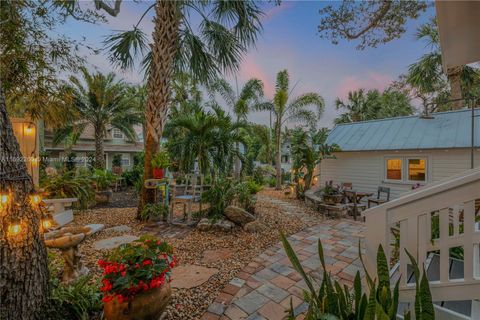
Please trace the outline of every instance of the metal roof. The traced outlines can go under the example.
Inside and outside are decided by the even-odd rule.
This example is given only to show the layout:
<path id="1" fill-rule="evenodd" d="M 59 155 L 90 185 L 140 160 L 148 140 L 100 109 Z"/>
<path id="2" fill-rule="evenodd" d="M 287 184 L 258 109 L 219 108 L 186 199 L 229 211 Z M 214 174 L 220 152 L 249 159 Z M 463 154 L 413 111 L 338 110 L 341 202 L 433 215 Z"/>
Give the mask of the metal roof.
<path id="1" fill-rule="evenodd" d="M 327 144 L 336 144 L 344 151 L 402 150 L 457 148 L 466 148 L 471 146 L 471 109 L 464 109 L 455 111 L 432 113 L 433 119 L 425 119 L 418 116 L 411 116 L 342 124 L 336 125 L 327 138 Z M 475 146 L 480 147 L 480 109 L 475 109 Z"/>

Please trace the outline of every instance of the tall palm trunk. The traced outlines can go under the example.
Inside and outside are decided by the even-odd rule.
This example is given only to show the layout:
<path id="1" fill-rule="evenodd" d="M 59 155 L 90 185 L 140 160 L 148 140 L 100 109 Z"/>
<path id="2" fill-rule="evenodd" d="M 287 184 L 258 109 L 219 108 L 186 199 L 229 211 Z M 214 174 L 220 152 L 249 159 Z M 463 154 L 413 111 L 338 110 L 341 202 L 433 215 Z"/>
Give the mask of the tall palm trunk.
<path id="1" fill-rule="evenodd" d="M 451 99 L 453 100 L 460 99 L 464 96 L 462 95 L 461 80 L 461 70 L 463 70 L 460 67 L 449 70 L 448 76 L 448 80 L 450 85 L 451 93 Z M 463 108 L 464 102 L 461 100 L 458 101 L 454 101 L 452 104 L 452 108 L 455 110 Z"/>
<path id="2" fill-rule="evenodd" d="M 235 157 L 235 170 L 234 168 L 235 174 L 235 179 L 239 180 L 240 179 L 241 171 L 241 161 L 238 155 L 240 151 L 240 147 L 239 142 L 238 143 L 237 141 L 235 146 L 237 155 Z"/>
<path id="3" fill-rule="evenodd" d="M 104 132 L 103 128 L 95 126 L 95 131 L 95 168 L 105 170 L 106 166 L 104 155 L 104 147 L 103 140 Z"/>
<path id="4" fill-rule="evenodd" d="M 275 136 L 277 149 L 276 152 L 276 189 L 279 190 L 281 189 L 282 179 L 281 157 L 281 125 L 277 123 L 276 128 L 276 138 Z"/>
<path id="5" fill-rule="evenodd" d="M 47 254 L 40 228 L 39 213 L 33 210 L 27 197 L 33 190 L 33 184 L 24 162 L 11 160 L 23 157 L 13 131 L 12 126 L 6 111 L 5 97 L 0 82 L 0 189 L 2 193 L 8 192 L 11 198 L 8 205 L 0 215 L 0 319 L 12 320 L 17 319 L 36 319 L 45 312 L 45 308 L 48 298 L 48 286 L 49 274 L 47 264 Z M 13 217 L 21 220 L 22 232 L 16 236 L 7 236 L 7 229 Z"/>
<path id="6" fill-rule="evenodd" d="M 147 105 L 145 111 L 146 130 L 145 149 L 144 179 L 148 179 L 152 178 L 152 171 L 151 160 L 155 153 L 158 152 L 162 134 L 167 115 L 170 99 L 170 83 L 173 73 L 173 65 L 178 43 L 178 34 L 180 18 L 176 1 L 165 1 L 157 0 L 156 9 L 156 15 L 154 19 L 155 27 L 152 36 L 153 38 L 151 67 L 148 82 L 148 90 Z M 154 194 L 151 189 L 146 189 L 143 185 L 137 215 L 138 217 L 144 205 L 154 201 Z"/>

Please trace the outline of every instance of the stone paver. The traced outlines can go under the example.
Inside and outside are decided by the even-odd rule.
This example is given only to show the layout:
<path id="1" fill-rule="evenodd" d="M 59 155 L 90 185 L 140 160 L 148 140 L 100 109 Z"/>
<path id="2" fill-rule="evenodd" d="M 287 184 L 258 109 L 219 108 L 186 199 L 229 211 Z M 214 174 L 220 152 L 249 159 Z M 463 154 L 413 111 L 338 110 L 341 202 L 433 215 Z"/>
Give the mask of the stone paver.
<path id="1" fill-rule="evenodd" d="M 303 290 L 306 289 L 306 284 L 294 269 L 279 242 L 258 256 L 238 273 L 222 291 L 204 316 L 221 316 L 221 319 L 232 320 L 279 320 L 285 317 L 285 311 L 290 309 L 290 301 L 292 301 L 295 315 L 300 315 L 299 320 L 309 307 L 303 301 Z M 324 276 L 318 256 L 318 239 L 322 240 L 327 271 L 342 284 L 351 287 L 357 270 L 364 274 L 358 255 L 358 240 L 363 239 L 364 223 L 346 219 L 328 220 L 316 220 L 316 224 L 288 237 L 290 243 L 296 252 L 304 268 L 313 278 L 320 279 Z M 273 203 L 281 207 L 283 211 L 288 212 L 293 215 L 302 210 L 285 201 L 277 199 L 268 199 Z M 311 221 L 312 217 L 298 215 L 302 219 Z"/>
<path id="2" fill-rule="evenodd" d="M 129 235 L 123 235 L 125 236 L 121 236 L 109 238 L 101 240 L 99 240 L 93 243 L 93 247 L 97 250 L 108 250 L 113 249 L 123 244 L 131 243 L 132 242 L 138 239 L 138 237 L 137 236 Z"/>
<path id="3" fill-rule="evenodd" d="M 191 288 L 196 287 L 202 284 L 208 280 L 212 276 L 217 273 L 218 273 L 218 269 L 212 268 L 208 268 L 203 266 L 195 265 L 185 265 L 176 267 L 172 271 L 172 288 Z"/>

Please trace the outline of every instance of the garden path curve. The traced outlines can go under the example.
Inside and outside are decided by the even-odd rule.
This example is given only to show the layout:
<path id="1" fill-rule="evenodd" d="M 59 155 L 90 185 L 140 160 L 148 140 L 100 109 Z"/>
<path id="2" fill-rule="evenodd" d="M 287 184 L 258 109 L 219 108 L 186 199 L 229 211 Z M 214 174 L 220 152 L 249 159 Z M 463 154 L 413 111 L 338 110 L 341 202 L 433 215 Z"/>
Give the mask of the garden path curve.
<path id="1" fill-rule="evenodd" d="M 207 312 L 203 315 L 202 320 L 236 320 L 240 319 L 255 320 L 280 320 L 284 318 L 292 300 L 295 315 L 301 315 L 296 319 L 303 319 L 301 314 L 306 311 L 307 305 L 303 301 L 303 291 L 306 287 L 305 283 L 294 269 L 279 242 L 262 253 L 251 262 L 225 287 L 209 307 Z M 321 279 L 323 271 L 320 266 L 317 241 L 321 239 L 324 250 L 327 270 L 342 283 L 351 287 L 357 270 L 364 274 L 358 254 L 358 241 L 363 238 L 364 223 L 346 219 L 336 220 L 324 220 L 316 224 L 288 237 L 289 241 L 305 269 L 315 279 Z M 279 199 L 268 198 L 269 200 L 279 206 L 285 211 L 293 214 L 301 210 L 293 204 Z M 301 218 L 310 220 L 314 217 L 301 214 Z"/>

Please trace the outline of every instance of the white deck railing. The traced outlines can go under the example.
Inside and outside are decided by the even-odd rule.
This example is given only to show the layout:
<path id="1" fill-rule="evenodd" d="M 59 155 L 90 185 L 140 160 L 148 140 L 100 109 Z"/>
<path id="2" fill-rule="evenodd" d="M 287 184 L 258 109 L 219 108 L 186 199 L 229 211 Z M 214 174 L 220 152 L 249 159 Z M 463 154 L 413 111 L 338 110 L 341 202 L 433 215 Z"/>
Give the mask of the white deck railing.
<path id="1" fill-rule="evenodd" d="M 405 248 L 416 258 L 420 266 L 428 264 L 426 260 L 434 252 L 440 255 L 439 273 L 437 279 L 430 282 L 433 301 L 452 301 L 480 299 L 480 236 L 479 223 L 476 223 L 475 200 L 480 201 L 480 169 L 474 169 L 440 182 L 416 190 L 383 205 L 367 210 L 363 213 L 366 219 L 366 265 L 369 272 L 375 275 L 377 247 L 382 244 L 390 261 L 394 241 L 394 237 L 391 231 L 392 226 L 400 230 L 399 261 L 399 271 L 402 276 L 400 287 L 400 301 L 414 301 L 415 284 L 409 283 L 407 269 L 410 262 L 406 253 Z M 451 280 L 450 259 L 450 248 L 463 247 L 464 258 L 463 265 L 463 276 Z"/>

